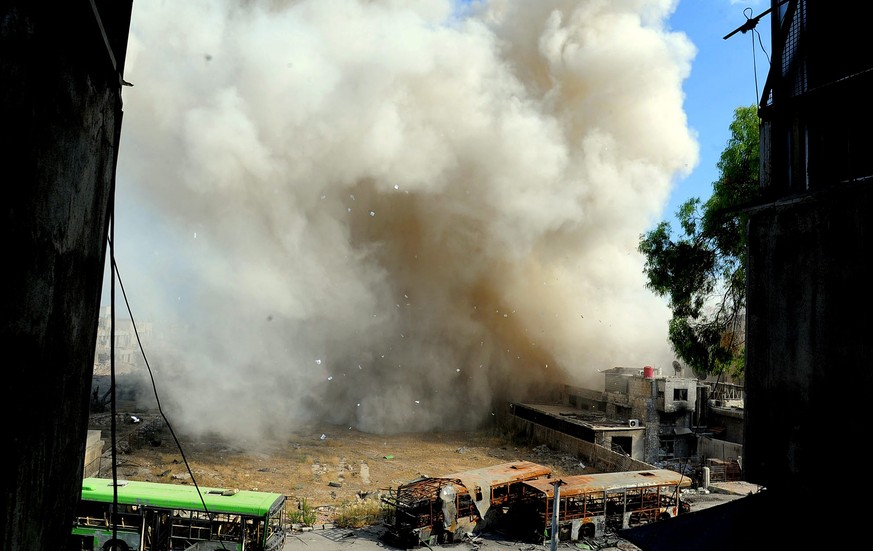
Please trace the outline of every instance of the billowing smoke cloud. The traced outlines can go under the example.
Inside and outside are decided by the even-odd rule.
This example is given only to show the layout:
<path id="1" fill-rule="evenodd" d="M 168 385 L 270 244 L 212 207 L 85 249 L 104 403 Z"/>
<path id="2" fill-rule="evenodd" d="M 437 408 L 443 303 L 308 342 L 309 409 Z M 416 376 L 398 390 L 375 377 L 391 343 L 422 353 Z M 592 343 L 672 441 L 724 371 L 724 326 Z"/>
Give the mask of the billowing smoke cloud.
<path id="1" fill-rule="evenodd" d="M 499 1 L 463 6 L 447 0 L 327 0 L 220 2 L 135 2 L 125 78 L 135 85 L 124 90 L 125 115 L 118 181 L 116 255 L 134 315 L 154 323 L 158 343 L 146 350 L 164 406 L 181 428 L 235 435 L 274 433 L 316 418 L 381 433 L 471 427 L 487 419 L 505 398 L 530 399 L 554 381 L 602 388 L 601 370 L 616 366 L 671 365 L 665 304 L 645 289 L 637 239 L 660 215 L 675 179 L 696 164 L 697 146 L 686 124 L 681 87 L 695 50 L 685 37 L 664 28 L 674 0 Z"/>

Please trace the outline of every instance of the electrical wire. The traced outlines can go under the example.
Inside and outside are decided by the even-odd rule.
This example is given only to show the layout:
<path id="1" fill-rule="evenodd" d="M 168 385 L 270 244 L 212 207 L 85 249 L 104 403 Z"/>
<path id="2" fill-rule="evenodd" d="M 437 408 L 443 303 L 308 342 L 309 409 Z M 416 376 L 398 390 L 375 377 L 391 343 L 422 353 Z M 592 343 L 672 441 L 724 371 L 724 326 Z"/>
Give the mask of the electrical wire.
<path id="1" fill-rule="evenodd" d="M 113 286 L 111 291 L 113 328 L 114 333 L 115 303 L 115 280 L 117 279 L 131 323 L 137 343 L 150 377 L 152 387 L 159 412 L 180 452 L 182 459 L 200 498 L 205 514 L 210 514 L 204 499 L 180 442 L 167 417 L 162 408 L 154 377 L 141 340 L 130 305 L 117 265 L 113 251 L 112 237 L 109 240 L 111 269 Z M 116 467 L 114 437 L 115 439 L 114 418 L 115 420 L 114 405 L 115 386 L 113 381 L 112 387 L 113 403 L 112 419 L 113 423 L 113 481 L 116 486 L 115 471 Z M 114 362 L 114 352 L 110 363 Z M 112 338 L 114 345 L 114 334 Z"/>
<path id="2" fill-rule="evenodd" d="M 113 497 L 112 522 L 112 540 L 117 542 L 118 536 L 117 531 L 118 517 L 118 480 L 117 473 L 116 416 L 115 345 L 115 272 L 114 263 L 111 270 L 110 313 L 112 322 L 110 328 L 110 444 L 111 448 Z M 114 207 L 110 216 L 109 238 L 110 258 L 114 257 L 111 244 L 114 238 Z M 113 187 L 112 198 L 114 204 L 114 185 Z"/>
<path id="3" fill-rule="evenodd" d="M 743 10 L 743 13 L 746 18 L 746 22 L 723 37 L 726 40 L 739 32 L 744 34 L 751 31 L 752 47 L 753 67 L 755 87 L 755 105 L 759 105 L 760 93 L 758 82 L 756 53 L 755 50 L 755 41 L 757 40 L 767 60 L 768 65 L 772 64 L 770 57 L 764 45 L 760 34 L 757 30 L 757 25 L 763 17 L 773 11 L 772 7 L 753 17 L 751 15 L 752 9 L 748 7 Z M 778 8 L 790 0 L 783 0 L 774 7 Z"/>
<path id="4" fill-rule="evenodd" d="M 768 65 L 771 64 L 769 55 L 764 47 L 760 32 L 757 29 L 757 22 L 763 13 L 755 18 L 750 17 L 752 10 L 748 7 L 744 9 L 744 14 L 747 19 L 747 25 L 751 31 L 751 38 L 753 69 L 755 88 L 755 105 L 759 105 L 760 95 L 760 91 L 758 82 L 757 67 L 757 58 L 755 45 L 756 39 L 760 45 L 762 51 L 767 59 Z"/>

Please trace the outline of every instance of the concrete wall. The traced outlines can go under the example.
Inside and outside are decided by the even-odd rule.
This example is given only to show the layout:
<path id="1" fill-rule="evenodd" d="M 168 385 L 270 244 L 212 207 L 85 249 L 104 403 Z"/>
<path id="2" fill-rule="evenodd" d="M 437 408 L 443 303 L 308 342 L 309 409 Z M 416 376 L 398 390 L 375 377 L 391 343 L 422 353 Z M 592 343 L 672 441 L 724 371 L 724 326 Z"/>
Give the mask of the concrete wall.
<path id="1" fill-rule="evenodd" d="M 710 427 L 725 427 L 725 432 L 717 434 L 721 439 L 742 445 L 744 436 L 744 411 L 739 409 L 720 408 L 716 407 L 709 409 L 708 418 Z"/>
<path id="2" fill-rule="evenodd" d="M 101 439 L 101 430 L 88 430 L 83 467 L 83 477 L 95 477 L 99 476 L 101 464 L 101 459 L 104 447 L 105 441 Z"/>
<path id="3" fill-rule="evenodd" d="M 517 417 L 513 415 L 506 415 L 501 420 L 502 426 L 510 433 L 522 437 L 536 445 L 546 444 L 550 448 L 576 457 L 586 464 L 602 472 L 614 472 L 653 469 L 652 465 L 636 460 L 631 457 L 616 453 L 602 446 L 576 438 L 538 424 Z"/>
<path id="4" fill-rule="evenodd" d="M 610 450 L 614 450 L 613 443 L 613 438 L 621 439 L 626 438 L 631 438 L 631 445 L 630 456 L 634 458 L 645 458 L 646 452 L 646 440 L 645 438 L 646 428 L 642 428 L 632 431 L 623 431 L 619 432 L 611 431 L 600 431 L 594 441 L 603 441 L 599 444 Z"/>
<path id="5" fill-rule="evenodd" d="M 563 385 L 561 389 L 561 396 L 560 401 L 562 404 L 569 405 L 585 410 L 603 410 L 604 393 L 600 391 L 569 385 Z"/>
<path id="6" fill-rule="evenodd" d="M 697 454 L 701 459 L 706 458 L 725 460 L 739 460 L 743 454 L 743 447 L 741 444 L 705 437 L 698 437 L 697 444 Z"/>
<path id="7" fill-rule="evenodd" d="M 657 406 L 659 410 L 667 413 L 693 411 L 696 406 L 696 401 L 697 381 L 694 379 L 690 379 L 671 377 L 656 379 L 658 395 L 658 401 Z M 684 399 L 676 399 L 676 391 L 684 392 Z"/>
<path id="8" fill-rule="evenodd" d="M 7 361 L 4 381 L 11 396 L 3 401 L 3 419 L 27 420 L 6 425 L 6 440 L 12 452 L 5 455 L 7 474 L 0 483 L 0 549 L 7 551 L 61 550 L 69 539 L 74 507 L 80 495 L 87 434 L 89 392 L 107 243 L 107 232 L 121 122 L 121 72 L 131 12 L 131 0 L 87 2 L 8 1 L 0 4 L 0 157 L 4 186 L 2 232 L 4 243 L 4 292 L 2 342 Z M 94 13 L 94 6 L 104 15 L 102 30 Z"/>

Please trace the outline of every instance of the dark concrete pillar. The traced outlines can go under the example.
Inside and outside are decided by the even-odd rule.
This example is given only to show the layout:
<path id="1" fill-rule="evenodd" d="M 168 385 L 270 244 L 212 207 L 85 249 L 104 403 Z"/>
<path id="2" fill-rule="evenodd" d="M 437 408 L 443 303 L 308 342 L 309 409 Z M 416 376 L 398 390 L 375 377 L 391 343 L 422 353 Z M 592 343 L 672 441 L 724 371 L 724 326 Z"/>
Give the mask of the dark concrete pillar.
<path id="1" fill-rule="evenodd" d="M 856 453 L 862 453 L 865 436 L 859 428 L 869 415 L 870 389 L 873 384 L 873 325 L 870 314 L 873 303 L 873 288 L 870 284 L 869 260 L 873 254 L 873 231 L 870 214 L 873 209 L 873 189 L 868 185 L 843 185 L 793 201 L 788 200 L 752 215 L 749 228 L 748 305 L 746 355 L 746 386 L 743 466 L 747 480 L 775 489 L 785 490 L 803 488 L 817 494 L 824 486 L 821 477 L 832 473 L 833 456 L 845 463 Z"/>
<path id="2" fill-rule="evenodd" d="M 0 548 L 11 551 L 62 550 L 69 536 L 73 510 L 79 494 L 87 430 L 88 406 L 117 150 L 121 125 L 121 75 L 131 12 L 131 2 L 83 1 L 67 2 L 21 1 L 0 3 L 0 155 L 3 185 L 4 288 L 2 342 L 6 355 L 3 407 L 5 426 L 4 456 L 6 469 L 0 480 Z"/>

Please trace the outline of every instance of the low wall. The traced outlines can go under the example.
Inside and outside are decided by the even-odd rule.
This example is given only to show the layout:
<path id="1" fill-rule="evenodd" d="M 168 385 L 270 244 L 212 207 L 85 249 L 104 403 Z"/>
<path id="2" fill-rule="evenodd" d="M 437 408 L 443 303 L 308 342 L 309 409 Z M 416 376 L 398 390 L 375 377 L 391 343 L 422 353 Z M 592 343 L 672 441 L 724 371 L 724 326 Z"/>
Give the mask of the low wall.
<path id="1" fill-rule="evenodd" d="M 87 437 L 84 461 L 83 478 L 99 476 L 100 464 L 100 460 L 103 452 L 104 442 L 101 438 L 101 430 L 88 430 Z"/>
<path id="2" fill-rule="evenodd" d="M 515 416 L 507 413 L 501 420 L 505 431 L 515 437 L 523 439 L 534 445 L 546 445 L 550 448 L 579 458 L 587 465 L 601 472 L 618 472 L 654 469 L 652 465 L 615 452 L 602 446 L 571 436 L 561 432 Z"/>
<path id="3" fill-rule="evenodd" d="M 707 459 L 732 460 L 740 460 L 743 452 L 743 445 L 723 440 L 719 440 L 703 436 L 698 437 L 697 450 L 698 457 L 702 460 Z"/>

